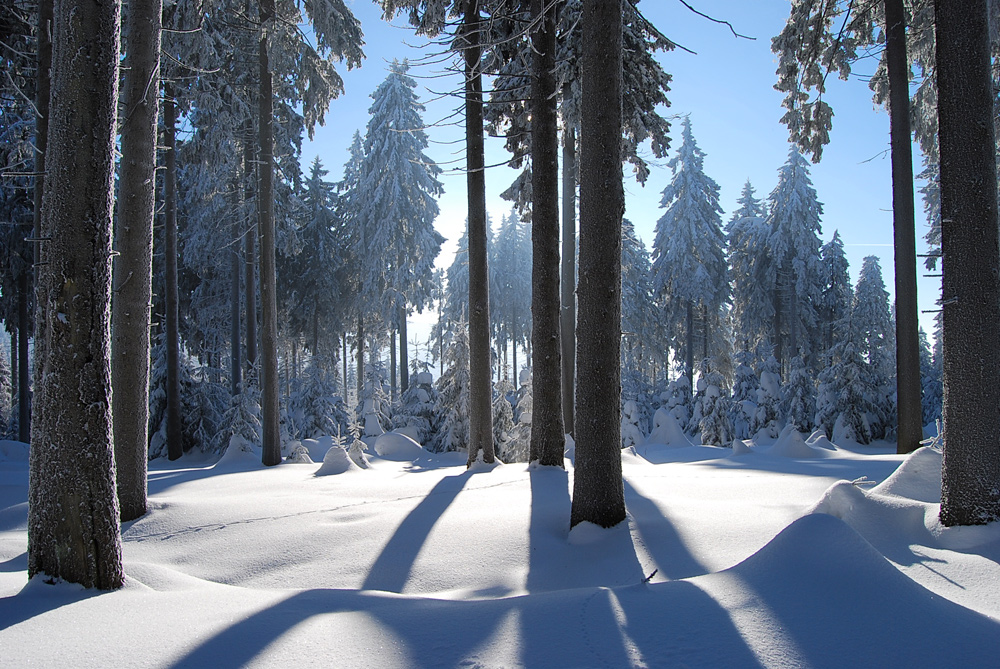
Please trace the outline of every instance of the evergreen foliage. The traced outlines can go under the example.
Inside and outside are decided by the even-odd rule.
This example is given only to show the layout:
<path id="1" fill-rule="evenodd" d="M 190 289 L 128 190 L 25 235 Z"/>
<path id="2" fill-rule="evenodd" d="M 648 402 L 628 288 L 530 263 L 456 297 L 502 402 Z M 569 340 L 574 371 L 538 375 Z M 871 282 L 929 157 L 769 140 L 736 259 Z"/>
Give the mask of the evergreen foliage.
<path id="1" fill-rule="evenodd" d="M 469 396 L 470 388 L 468 331 L 464 321 L 460 320 L 456 327 L 455 334 L 446 354 L 446 371 L 438 381 L 438 394 L 436 410 L 442 421 L 434 438 L 430 444 L 430 450 L 439 452 L 467 449 L 469 441 Z"/>
<path id="2" fill-rule="evenodd" d="M 753 355 L 749 350 L 744 349 L 735 355 L 736 366 L 734 374 L 733 388 L 729 406 L 729 422 L 733 432 L 733 437 L 737 439 L 751 439 L 759 428 L 757 417 L 759 380 L 752 367 Z"/>
<path id="3" fill-rule="evenodd" d="M 500 460 L 504 462 L 514 462 L 517 455 L 510 446 L 514 439 L 515 425 L 513 415 L 513 409 L 509 398 L 514 394 L 513 386 L 505 376 L 494 385 L 494 395 L 492 404 L 493 410 L 493 420 L 494 450 Z"/>
<path id="4" fill-rule="evenodd" d="M 925 331 L 920 329 L 920 369 L 922 384 L 922 421 L 925 426 L 932 425 L 937 421 L 941 419 L 942 411 L 943 394 L 941 368 L 935 365 Z"/>
<path id="5" fill-rule="evenodd" d="M 423 445 L 432 443 L 437 430 L 439 417 L 436 411 L 439 394 L 433 385 L 433 378 L 430 372 L 422 371 L 411 375 L 410 380 L 410 385 L 401 395 L 399 405 L 395 408 L 392 419 L 392 425 L 394 429 L 406 427 L 416 430 L 417 434 L 416 440 Z"/>

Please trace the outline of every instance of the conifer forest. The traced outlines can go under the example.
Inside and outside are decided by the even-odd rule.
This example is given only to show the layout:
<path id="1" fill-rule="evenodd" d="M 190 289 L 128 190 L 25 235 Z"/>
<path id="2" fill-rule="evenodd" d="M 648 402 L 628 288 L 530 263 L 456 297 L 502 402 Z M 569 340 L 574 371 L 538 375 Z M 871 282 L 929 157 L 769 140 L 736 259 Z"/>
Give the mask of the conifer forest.
<path id="1" fill-rule="evenodd" d="M 0 11 L 0 665 L 17 666 L 768 666 L 993 666 L 1000 642 L 1000 425 L 1000 77 L 1000 5 L 984 0 L 783 0 L 767 35 L 742 3 L 683 0 L 5 0 Z M 745 49 L 770 60 L 771 126 L 788 138 L 777 153 L 760 153 L 739 84 L 706 76 L 693 90 L 730 114 L 746 141 L 706 151 L 706 112 L 672 105 L 674 90 L 693 85 L 671 59 L 698 53 Z M 884 175 L 885 217 L 866 212 L 862 194 L 814 180 L 856 121 L 839 116 L 847 87 L 869 99 L 887 130 L 882 145 L 865 148 Z M 753 150 L 763 157 L 736 192 L 726 163 Z M 857 220 L 824 217 L 828 202 L 855 204 Z M 880 225 L 890 253 L 860 252 Z M 699 42 L 683 24 L 714 36 Z"/>

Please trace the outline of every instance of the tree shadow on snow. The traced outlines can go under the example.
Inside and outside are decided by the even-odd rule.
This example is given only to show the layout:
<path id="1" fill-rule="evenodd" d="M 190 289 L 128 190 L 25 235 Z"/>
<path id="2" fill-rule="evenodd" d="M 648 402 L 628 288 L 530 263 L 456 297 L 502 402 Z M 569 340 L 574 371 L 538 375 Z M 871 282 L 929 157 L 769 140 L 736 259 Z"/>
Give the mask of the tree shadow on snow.
<path id="1" fill-rule="evenodd" d="M 472 476 L 472 472 L 464 472 L 458 475 L 445 477 L 439 481 L 409 513 L 399 525 L 372 565 L 362 586 L 362 590 L 378 590 L 401 593 L 408 579 L 418 554 L 434 526 L 461 491 Z"/>
<path id="2" fill-rule="evenodd" d="M 79 585 L 68 583 L 49 583 L 45 575 L 38 575 L 27 582 L 20 592 L 12 596 L 0 598 L 0 630 L 4 630 L 15 625 L 66 606 L 94 597 L 111 593 L 92 589 L 86 589 Z M 27 553 L 3 564 L 23 560 L 22 570 L 27 572 Z"/>
<path id="3" fill-rule="evenodd" d="M 688 578 L 705 574 L 710 571 L 689 550 L 673 525 L 656 503 L 639 493 L 633 485 L 624 480 L 626 503 L 635 528 L 649 552 L 661 574 L 673 580 Z"/>

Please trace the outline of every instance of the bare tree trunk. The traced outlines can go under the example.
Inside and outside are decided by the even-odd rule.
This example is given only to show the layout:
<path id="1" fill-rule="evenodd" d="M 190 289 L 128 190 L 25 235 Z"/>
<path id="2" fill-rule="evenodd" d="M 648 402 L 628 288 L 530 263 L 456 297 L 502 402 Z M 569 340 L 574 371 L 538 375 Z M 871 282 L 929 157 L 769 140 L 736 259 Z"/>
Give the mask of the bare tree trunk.
<path id="1" fill-rule="evenodd" d="M 28 314 L 31 285 L 30 277 L 26 266 L 18 277 L 18 298 L 17 302 L 18 330 L 22 335 L 18 341 L 18 356 L 19 360 L 18 383 L 18 413 L 19 421 L 18 426 L 19 440 L 25 443 L 30 443 L 31 400 L 31 393 L 29 379 L 30 366 L 28 350 L 28 333 L 31 327 Z"/>
<path id="2" fill-rule="evenodd" d="M 38 269 L 37 338 L 43 341 L 35 368 L 36 407 L 32 427 L 35 446 L 30 450 L 28 522 L 28 575 L 44 574 L 88 587 L 116 589 L 124 582 L 112 438 L 110 358 L 111 243 L 116 112 L 120 43 L 120 3 L 113 0 L 101 3 L 67 3 L 54 5 L 51 98 L 53 102 L 48 119 L 49 140 L 40 238 L 45 240 Z"/>
<path id="3" fill-rule="evenodd" d="M 562 383 L 564 428 L 569 435 L 574 435 L 575 364 L 576 346 L 575 340 L 576 318 L 576 256 L 576 140 L 574 128 L 564 119 L 562 193 L 563 206 L 562 215 L 561 293 L 561 317 L 560 330 L 562 345 Z M 567 99 L 570 95 L 568 83 L 563 86 L 563 100 Z"/>
<path id="4" fill-rule="evenodd" d="M 357 389 L 357 402 L 360 406 L 363 397 L 364 369 L 365 334 L 363 324 L 363 317 L 359 314 L 358 321 L 358 326 L 356 346 L 357 350 L 356 358 L 357 366 L 357 377 L 356 381 Z"/>
<path id="5" fill-rule="evenodd" d="M 342 349 L 343 357 L 342 361 L 343 373 L 343 378 L 340 390 L 343 396 L 343 400 L 347 403 L 349 399 L 347 395 L 348 381 L 348 353 L 347 336 L 345 331 L 342 337 Z"/>
<path id="6" fill-rule="evenodd" d="M 391 329 L 390 334 L 389 350 L 390 348 L 390 398 L 394 401 L 397 396 L 397 384 L 396 380 L 397 376 L 397 361 L 396 338 L 396 331 Z"/>
<path id="7" fill-rule="evenodd" d="M 261 327 L 261 356 L 262 464 L 272 466 L 281 463 L 281 448 L 279 426 L 279 384 L 277 364 L 277 325 L 275 251 L 275 226 L 273 208 L 273 99 L 272 80 L 268 57 L 268 35 L 274 16 L 274 0 L 261 0 L 261 20 L 262 30 L 259 49 L 260 82 L 259 116 L 260 173 L 258 195 L 258 230 L 260 239 Z"/>
<path id="8" fill-rule="evenodd" d="M 253 227 L 250 223 L 251 219 L 249 206 L 245 211 L 244 249 L 245 277 L 244 285 L 245 301 L 247 365 L 251 374 L 257 362 L 257 323 L 256 300 L 256 271 L 255 232 Z M 245 193 L 245 203 L 249 204 L 254 198 L 254 187 L 256 183 L 256 177 L 254 165 L 253 134 L 251 123 L 247 123 L 244 151 Z"/>
<path id="9" fill-rule="evenodd" d="M 555 52 L 556 5 L 546 0 L 531 0 L 531 15 L 535 28 L 532 32 L 531 84 L 532 226 L 532 373 L 533 415 L 541 419 L 532 421 L 530 437 L 530 460 L 544 465 L 563 466 L 564 440 L 561 346 L 560 335 L 559 244 L 557 104 L 554 72 Z"/>
<path id="10" fill-rule="evenodd" d="M 240 301 L 241 295 L 240 291 L 241 285 L 240 279 L 241 269 L 240 246 L 239 241 L 241 232 L 240 217 L 236 214 L 233 233 L 233 241 L 231 247 L 231 290 L 230 294 L 231 310 L 231 328 L 230 332 L 231 362 L 231 394 L 235 396 L 239 393 L 242 380 L 242 349 L 240 315 L 241 317 Z M 233 208 L 238 212 L 240 208 Z"/>
<path id="11" fill-rule="evenodd" d="M 470 442 L 468 446 L 468 464 L 472 465 L 481 450 L 484 462 L 491 463 L 495 461 L 492 428 L 490 323 L 485 192 L 485 161 L 483 131 L 483 100 L 481 66 L 482 52 L 482 26 L 478 0 L 465 0 L 461 33 L 465 65 L 465 91 L 467 162 L 469 296 L 470 396 Z"/>
<path id="12" fill-rule="evenodd" d="M 581 126 L 580 195 L 580 267 L 578 287 L 577 372 L 577 410 L 585 419 L 576 424 L 576 458 L 570 526 L 586 521 L 608 528 L 626 519 L 621 463 L 620 411 L 621 271 L 621 223 L 624 211 L 621 150 L 622 124 L 622 9 L 621 0 L 583 3 L 583 96 Z"/>
<path id="13" fill-rule="evenodd" d="M 178 258 L 176 208 L 176 129 L 177 113 L 172 84 L 164 85 L 165 173 L 165 195 L 164 199 L 165 221 L 165 263 L 166 353 L 166 379 L 167 422 L 166 427 L 168 460 L 176 460 L 183 454 L 182 427 L 180 407 L 179 359 Z"/>
<path id="14" fill-rule="evenodd" d="M 408 356 L 407 341 L 407 315 L 405 306 L 400 308 L 399 321 L 399 341 L 400 363 L 400 392 L 405 394 L 409 385 Z"/>
<path id="15" fill-rule="evenodd" d="M 119 187 L 119 208 L 116 235 L 117 256 L 114 265 L 114 295 L 112 303 L 112 413 L 119 502 L 122 522 L 132 520 L 145 514 L 147 506 L 147 473 L 151 287 L 157 129 L 162 0 L 130 0 L 125 17 L 126 46 L 124 88 L 125 111 L 121 134 L 121 165 Z"/>
<path id="16" fill-rule="evenodd" d="M 10 356 L 11 364 L 11 386 L 10 388 L 12 403 L 18 401 L 19 376 L 18 349 L 19 334 L 18 330 L 15 326 L 10 332 L 11 340 Z"/>
<path id="17" fill-rule="evenodd" d="M 884 0 L 887 31 L 887 61 L 890 93 L 890 126 L 892 162 L 896 320 L 897 453 L 908 453 L 919 448 L 922 435 L 922 419 L 916 267 L 913 179 L 909 114 L 909 88 L 906 46 L 906 31 L 903 0 Z"/>
<path id="18" fill-rule="evenodd" d="M 689 384 L 689 391 L 693 396 L 694 390 L 694 380 L 693 376 L 694 368 L 694 331 L 693 302 L 687 299 L 686 306 L 686 341 L 685 350 L 685 371 Z"/>
<path id="19" fill-rule="evenodd" d="M 1000 385 L 995 382 L 1000 363 L 1000 233 L 997 222 L 997 189 L 989 31 L 986 0 L 934 0 L 937 69 L 942 240 L 943 366 L 944 401 L 943 406 L 944 441 L 940 519 L 945 526 L 983 524 L 1000 519 L 1000 447 L 995 437 L 1000 431 Z"/>

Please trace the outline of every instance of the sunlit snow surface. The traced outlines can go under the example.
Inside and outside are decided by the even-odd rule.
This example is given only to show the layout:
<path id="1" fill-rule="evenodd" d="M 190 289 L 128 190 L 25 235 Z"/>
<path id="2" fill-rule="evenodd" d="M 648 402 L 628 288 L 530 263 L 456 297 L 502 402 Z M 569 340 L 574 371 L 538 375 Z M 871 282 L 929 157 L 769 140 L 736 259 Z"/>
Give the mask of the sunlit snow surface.
<path id="1" fill-rule="evenodd" d="M 352 466 L 342 457 L 264 469 L 254 453 L 232 452 L 216 464 L 190 459 L 151 462 L 149 514 L 122 527 L 127 585 L 121 592 L 101 593 L 26 577 L 27 463 L 23 445 L 3 443 L 0 448 L 0 667 L 235 667 L 451 667 L 802 666 L 993 667 L 1000 653 L 1000 527 L 944 528 L 936 521 L 941 455 L 926 448 L 905 459 L 886 447 L 835 446 L 797 435 L 783 435 L 775 443 L 739 449 L 649 443 L 622 452 L 629 522 L 607 531 L 587 524 L 568 530 L 572 471 L 513 465 L 465 468 L 465 454 L 434 455 L 413 447 L 368 451 L 369 469 Z M 879 486 L 849 484 L 863 477 Z"/>

